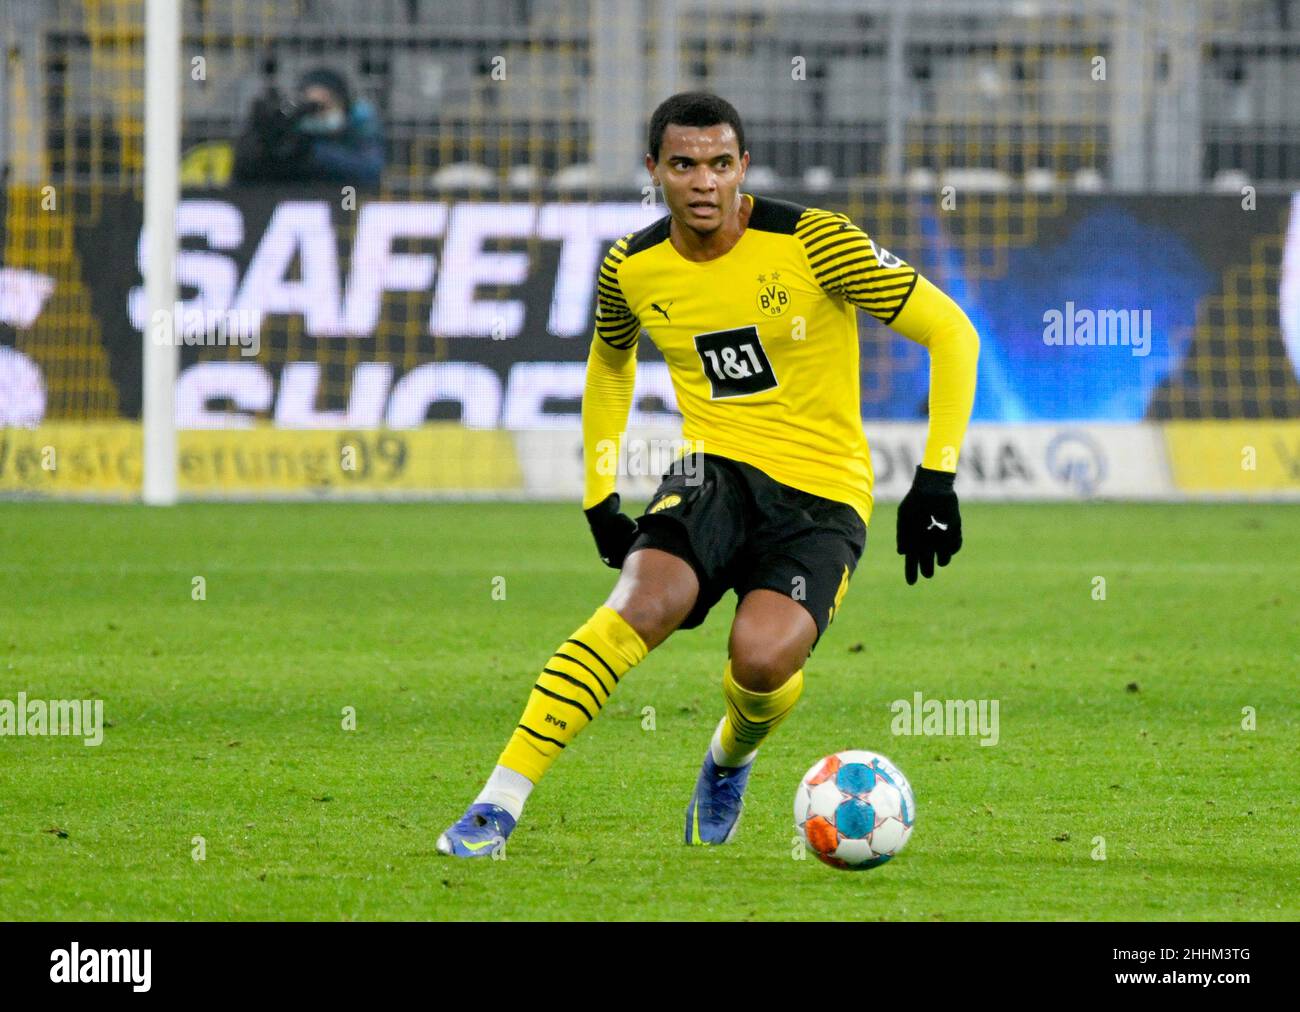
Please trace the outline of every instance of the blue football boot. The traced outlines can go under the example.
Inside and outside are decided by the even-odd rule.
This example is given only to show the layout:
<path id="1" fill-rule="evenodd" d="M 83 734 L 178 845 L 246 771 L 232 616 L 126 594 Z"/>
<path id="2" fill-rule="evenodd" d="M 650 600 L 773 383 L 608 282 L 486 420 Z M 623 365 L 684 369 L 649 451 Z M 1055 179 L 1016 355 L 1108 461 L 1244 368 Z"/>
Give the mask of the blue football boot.
<path id="1" fill-rule="evenodd" d="M 461 819 L 439 836 L 435 847 L 443 855 L 473 858 L 490 856 L 504 847 L 505 841 L 515 827 L 515 819 L 504 809 L 496 805 L 484 803 L 476 803 L 471 805 Z"/>
<path id="2" fill-rule="evenodd" d="M 716 764 L 709 749 L 707 753 L 697 783 L 686 812 L 685 831 L 685 843 L 692 845 L 719 845 L 729 842 L 734 836 L 743 807 L 743 796 L 754 760 L 741 767 L 723 767 Z"/>

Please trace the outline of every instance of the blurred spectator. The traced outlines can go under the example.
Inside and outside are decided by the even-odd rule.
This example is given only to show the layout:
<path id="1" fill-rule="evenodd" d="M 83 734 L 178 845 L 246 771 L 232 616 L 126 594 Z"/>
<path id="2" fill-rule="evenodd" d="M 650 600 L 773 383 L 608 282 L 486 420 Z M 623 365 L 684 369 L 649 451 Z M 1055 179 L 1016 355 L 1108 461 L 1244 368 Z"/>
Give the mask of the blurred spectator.
<path id="1" fill-rule="evenodd" d="M 307 72 L 300 81 L 293 97 L 285 99 L 272 87 L 254 103 L 250 120 L 236 143 L 234 177 L 238 182 L 327 180 L 363 186 L 378 184 L 385 161 L 377 116 L 369 102 L 352 99 L 345 77 L 330 68 L 320 67 Z"/>

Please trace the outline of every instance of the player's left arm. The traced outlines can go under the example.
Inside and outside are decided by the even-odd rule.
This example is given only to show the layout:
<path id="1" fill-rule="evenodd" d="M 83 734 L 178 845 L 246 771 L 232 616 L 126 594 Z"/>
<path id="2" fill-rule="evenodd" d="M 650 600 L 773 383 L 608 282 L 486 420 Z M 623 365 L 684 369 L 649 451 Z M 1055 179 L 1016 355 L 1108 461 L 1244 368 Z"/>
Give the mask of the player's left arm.
<path id="1" fill-rule="evenodd" d="M 964 312 L 951 298 L 922 275 L 917 272 L 911 293 L 889 325 L 897 333 L 927 348 L 930 356 L 929 429 L 921 465 L 925 470 L 955 474 L 960 449 L 971 414 L 975 392 L 979 343 L 978 333 Z"/>
<path id="2" fill-rule="evenodd" d="M 973 406 L 979 338 L 975 328 L 955 302 L 904 261 L 878 246 L 843 214 L 809 208 L 795 230 L 806 247 L 810 267 L 820 286 L 867 312 L 897 332 L 927 348 L 931 359 L 928 437 L 911 489 L 898 508 L 897 551 L 905 557 L 905 574 L 908 584 L 916 583 L 917 573 L 931 578 L 935 563 L 946 565 L 961 546 L 960 514 L 953 485 L 960 449 Z"/>
<path id="3" fill-rule="evenodd" d="M 928 349 L 930 355 L 929 428 L 922 463 L 917 467 L 912 486 L 899 506 L 897 521 L 897 552 L 905 557 L 905 578 L 910 585 L 916 582 L 918 570 L 927 579 L 933 575 L 935 562 L 944 567 L 962 546 L 962 533 L 958 500 L 953 487 L 958 457 L 973 405 L 979 346 L 979 335 L 957 303 L 918 273 L 910 294 L 889 327 Z"/>

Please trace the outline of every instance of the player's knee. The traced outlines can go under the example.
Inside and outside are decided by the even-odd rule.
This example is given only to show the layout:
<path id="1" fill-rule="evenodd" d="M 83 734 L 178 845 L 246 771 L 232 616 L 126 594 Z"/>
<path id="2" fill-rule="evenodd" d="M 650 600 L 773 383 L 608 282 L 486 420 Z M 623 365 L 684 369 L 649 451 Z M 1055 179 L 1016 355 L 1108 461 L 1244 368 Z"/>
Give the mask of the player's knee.
<path id="1" fill-rule="evenodd" d="M 605 603 L 618 612 L 641 637 L 648 649 L 652 649 L 669 636 L 688 616 L 698 594 L 698 581 L 687 563 L 660 551 L 647 549 L 629 555 L 619 580 Z"/>
<path id="2" fill-rule="evenodd" d="M 630 600 L 615 609 L 641 637 L 649 649 L 653 648 L 670 634 L 675 627 L 671 620 L 670 611 L 659 602 L 636 600 Z"/>
<path id="3" fill-rule="evenodd" d="M 780 688 L 802 665 L 805 658 L 796 647 L 762 636 L 733 637 L 730 649 L 730 657 L 732 676 L 740 687 L 753 692 L 772 692 Z"/>
<path id="4" fill-rule="evenodd" d="M 660 588 L 653 592 L 641 587 L 634 587 L 626 593 L 612 595 L 609 603 L 641 637 L 648 649 L 652 649 L 676 630 L 688 615 L 694 599 L 683 592 L 676 592 L 668 588 Z"/>

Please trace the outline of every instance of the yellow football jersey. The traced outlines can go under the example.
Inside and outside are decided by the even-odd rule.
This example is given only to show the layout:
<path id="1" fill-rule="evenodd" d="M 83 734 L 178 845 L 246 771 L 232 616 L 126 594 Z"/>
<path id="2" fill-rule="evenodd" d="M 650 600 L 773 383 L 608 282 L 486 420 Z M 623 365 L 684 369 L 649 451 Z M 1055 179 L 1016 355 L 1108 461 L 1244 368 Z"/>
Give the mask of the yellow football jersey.
<path id="1" fill-rule="evenodd" d="M 643 328 L 665 358 L 683 419 L 683 436 L 705 451 L 751 464 L 783 484 L 851 505 L 867 524 L 872 507 L 872 468 L 860 417 L 858 307 L 890 325 L 904 308 L 918 283 L 917 271 L 876 244 L 843 214 L 745 194 L 753 205 L 747 227 L 731 250 L 708 262 L 687 261 L 670 243 L 668 217 L 615 243 L 603 260 L 597 283 L 596 339 L 608 347 L 594 350 L 592 361 L 633 354 Z M 589 446 L 587 500 L 602 493 L 606 483 L 592 484 Z M 584 400 L 584 426 L 590 408 Z"/>

